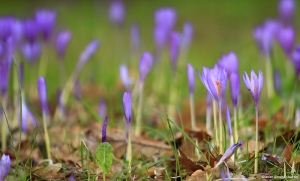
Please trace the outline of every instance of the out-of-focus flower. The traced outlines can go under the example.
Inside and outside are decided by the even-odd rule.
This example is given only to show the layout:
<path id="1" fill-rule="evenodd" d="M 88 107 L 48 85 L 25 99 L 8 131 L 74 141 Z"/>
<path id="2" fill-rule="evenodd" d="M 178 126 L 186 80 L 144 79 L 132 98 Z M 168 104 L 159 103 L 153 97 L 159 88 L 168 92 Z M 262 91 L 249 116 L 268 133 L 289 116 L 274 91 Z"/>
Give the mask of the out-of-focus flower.
<path id="1" fill-rule="evenodd" d="M 254 38 L 258 45 L 260 50 L 265 56 L 269 56 L 273 43 L 273 41 L 276 35 L 277 29 L 278 31 L 279 23 L 275 20 L 266 20 L 263 24 L 259 26 L 254 29 L 253 34 Z"/>
<path id="2" fill-rule="evenodd" d="M 141 43 L 140 36 L 140 27 L 137 23 L 133 23 L 132 25 L 131 23 L 130 33 L 131 41 L 131 45 L 133 50 L 139 50 L 140 48 Z"/>
<path id="3" fill-rule="evenodd" d="M 27 42 L 28 41 L 30 43 L 36 42 L 38 37 L 37 34 L 38 36 L 38 29 L 37 22 L 33 19 L 27 19 L 23 21 L 23 30 L 24 36 Z"/>
<path id="4" fill-rule="evenodd" d="M 108 120 L 108 117 L 106 116 L 103 123 L 102 128 L 102 142 L 106 142 L 106 132 Z"/>
<path id="5" fill-rule="evenodd" d="M 126 122 L 126 136 L 127 138 L 129 133 L 128 133 L 131 120 L 132 120 L 132 105 L 131 100 L 130 93 L 126 92 L 124 92 L 123 97 L 123 106 L 124 114 Z"/>
<path id="6" fill-rule="evenodd" d="M 226 105 L 226 119 L 228 131 L 229 137 L 232 137 L 232 131 L 231 122 L 230 111 L 228 105 Z"/>
<path id="7" fill-rule="evenodd" d="M 153 61 L 153 59 L 152 55 L 148 52 L 144 52 L 141 57 L 140 60 L 139 65 L 139 69 L 140 81 L 143 82 L 144 82 L 145 79 L 147 75 L 151 69 Z"/>
<path id="8" fill-rule="evenodd" d="M 297 45 L 293 53 L 292 54 L 292 61 L 294 65 L 295 73 L 296 71 L 296 76 L 298 77 L 300 73 L 300 45 Z"/>
<path id="9" fill-rule="evenodd" d="M 280 0 L 278 4 L 278 9 L 279 17 L 284 21 L 288 21 L 292 20 L 295 12 L 295 1 L 293 0 Z"/>
<path id="10" fill-rule="evenodd" d="M 156 10 L 154 16 L 155 21 L 155 25 L 160 27 L 164 27 L 169 30 L 173 29 L 174 26 L 176 21 L 176 10 L 172 8 L 168 7 L 166 8 L 161 8 Z"/>
<path id="11" fill-rule="evenodd" d="M 5 96 L 7 91 L 8 85 L 9 77 L 11 66 L 11 61 L 3 60 L 1 60 L 0 63 L 0 91 L 3 97 L 4 96 Z"/>
<path id="12" fill-rule="evenodd" d="M 20 44 L 23 37 L 23 25 L 21 21 L 15 19 L 13 22 L 12 29 L 12 35 L 14 39 L 14 43 L 17 47 Z"/>
<path id="13" fill-rule="evenodd" d="M 278 69 L 275 69 L 274 72 L 274 76 L 273 74 L 274 80 L 274 87 L 277 94 L 280 94 L 281 92 L 281 80 L 280 73 Z"/>
<path id="14" fill-rule="evenodd" d="M 72 175 L 70 176 L 69 177 L 69 181 L 76 181 Z"/>
<path id="15" fill-rule="evenodd" d="M 226 89 L 226 82 L 227 78 L 226 71 L 222 68 L 217 68 L 217 65 L 215 65 L 214 69 L 210 69 L 206 67 L 203 67 L 203 71 L 201 75 L 199 71 L 198 73 L 199 77 L 203 84 L 209 92 L 219 105 L 222 101 L 224 97 Z"/>
<path id="16" fill-rule="evenodd" d="M 38 29 L 42 34 L 45 41 L 47 41 L 51 38 L 52 32 L 53 32 L 56 20 L 56 12 L 52 10 L 40 9 L 42 10 L 37 10 L 35 13 L 35 18 L 38 28 Z"/>
<path id="17" fill-rule="evenodd" d="M 156 46 L 156 48 L 160 50 L 161 49 L 165 46 L 169 32 L 163 27 L 161 27 L 157 26 L 159 27 L 154 27 L 153 31 L 153 35 Z"/>
<path id="18" fill-rule="evenodd" d="M 292 26 L 284 27 L 282 26 L 278 29 L 277 34 L 277 38 L 279 43 L 286 54 L 288 56 L 290 56 L 292 52 L 294 45 L 295 39 L 295 35 L 294 28 Z"/>
<path id="19" fill-rule="evenodd" d="M 171 64 L 173 68 L 173 70 L 175 70 L 178 59 L 181 43 L 181 41 L 180 34 L 177 32 L 173 32 L 172 34 L 171 32 L 170 39 L 170 45 L 169 54 L 171 62 Z"/>
<path id="20" fill-rule="evenodd" d="M 125 13 L 125 8 L 124 4 L 122 0 L 115 0 L 111 2 L 109 11 L 109 15 L 111 22 L 116 24 L 118 25 L 122 25 L 124 23 L 125 15 L 126 11 Z"/>
<path id="21" fill-rule="evenodd" d="M 244 83 L 245 85 L 250 92 L 252 96 L 255 103 L 255 107 L 259 106 L 258 105 L 259 100 L 263 85 L 263 75 L 261 71 L 259 69 L 259 74 L 257 78 L 257 76 L 253 70 L 251 70 L 251 75 L 250 80 L 246 72 L 245 71 L 243 77 Z"/>
<path id="22" fill-rule="evenodd" d="M 194 93 L 194 87 L 195 83 L 194 72 L 193 66 L 189 63 L 187 65 L 187 75 L 188 79 L 189 91 L 190 93 Z"/>
<path id="23" fill-rule="evenodd" d="M 239 142 L 232 145 L 232 146 L 228 148 L 219 161 L 215 166 L 216 167 L 217 167 L 230 158 L 235 152 L 238 148 L 242 146 L 243 143 L 241 142 Z"/>
<path id="24" fill-rule="evenodd" d="M 240 93 L 240 82 L 239 75 L 236 73 L 231 73 L 229 78 L 230 80 L 230 90 L 231 94 L 232 102 L 235 108 L 236 107 L 237 107 L 239 95 Z"/>
<path id="25" fill-rule="evenodd" d="M 29 42 L 24 44 L 23 45 L 21 48 L 22 53 L 25 59 L 26 60 L 30 63 L 34 63 L 35 62 L 39 59 L 41 51 L 41 44 L 37 41 L 30 43 Z"/>
<path id="26" fill-rule="evenodd" d="M 10 157 L 7 155 L 3 154 L 1 159 L 0 162 L 0 181 L 4 181 L 4 180 L 6 177 L 10 169 L 11 162 L 10 161 Z"/>
<path id="27" fill-rule="evenodd" d="M 43 78 L 42 76 L 38 78 L 37 84 L 38 94 L 40 102 L 41 108 L 42 106 L 42 110 L 48 117 L 49 115 L 49 111 L 47 102 L 47 98 L 46 83 L 44 77 Z"/>
<path id="28" fill-rule="evenodd" d="M 64 55 L 65 57 L 65 52 L 68 44 L 72 37 L 72 35 L 70 31 L 62 31 L 57 35 L 56 40 L 56 50 L 57 54 L 60 59 L 63 59 Z"/>
<path id="29" fill-rule="evenodd" d="M 191 43 L 191 42 L 193 38 L 193 26 L 190 22 L 186 22 L 183 27 L 182 40 L 182 47 L 184 48 L 188 48 Z"/>
<path id="30" fill-rule="evenodd" d="M 81 54 L 78 62 L 76 66 L 77 71 L 78 70 L 82 69 L 82 68 L 90 58 L 97 50 L 99 46 L 100 43 L 99 40 L 95 39 L 96 40 L 91 41 L 84 50 Z"/>
<path id="31" fill-rule="evenodd" d="M 122 82 L 125 87 L 127 91 L 130 91 L 131 81 L 129 75 L 128 69 L 126 65 L 124 64 L 123 63 L 120 67 L 120 77 L 122 81 Z"/>
<path id="32" fill-rule="evenodd" d="M 11 17 L 0 17 L 0 30 L 1 28 L 0 35 L 0 40 L 3 42 L 5 42 L 8 37 L 12 35 L 12 28 L 14 19 Z"/>
<path id="33" fill-rule="evenodd" d="M 107 114 L 107 107 L 105 99 L 101 99 L 99 105 L 98 109 L 98 113 L 99 117 L 101 117 L 103 120 Z"/>
<path id="34" fill-rule="evenodd" d="M 22 131 L 26 132 L 27 131 L 28 119 L 30 119 L 31 120 L 33 125 L 36 126 L 36 121 L 32 113 L 27 106 L 25 99 L 23 97 L 22 104 L 22 117 L 21 115 L 22 119 Z"/>
<path id="35" fill-rule="evenodd" d="M 224 68 L 226 71 L 228 75 L 228 76 L 232 73 L 237 73 L 238 71 L 239 66 L 238 63 L 238 59 L 235 53 L 234 52 L 230 52 L 227 54 L 223 54 L 221 58 L 220 58 L 218 62 L 219 66 Z"/>

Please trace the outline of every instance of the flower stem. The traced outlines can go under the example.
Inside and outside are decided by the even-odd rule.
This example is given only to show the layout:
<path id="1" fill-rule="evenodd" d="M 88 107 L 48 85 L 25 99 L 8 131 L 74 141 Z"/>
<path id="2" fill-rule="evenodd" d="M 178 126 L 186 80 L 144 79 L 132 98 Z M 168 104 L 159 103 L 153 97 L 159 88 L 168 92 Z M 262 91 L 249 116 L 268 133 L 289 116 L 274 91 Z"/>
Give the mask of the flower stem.
<path id="1" fill-rule="evenodd" d="M 215 129 L 214 130 L 215 132 L 216 144 L 218 147 L 220 143 L 219 140 L 218 130 L 217 117 L 217 112 L 216 101 L 213 100 L 213 110 L 214 124 Z"/>
<path id="2" fill-rule="evenodd" d="M 49 159 L 49 163 L 52 164 L 51 160 L 50 147 L 50 141 L 47 129 L 47 122 L 49 122 L 48 119 L 49 118 L 46 112 L 44 110 L 43 112 L 43 123 L 44 135 L 46 147 L 47 157 Z"/>
<path id="3" fill-rule="evenodd" d="M 139 89 L 139 96 L 138 109 L 136 123 L 136 130 L 135 132 L 137 136 L 140 136 L 141 134 L 141 118 L 142 114 L 143 100 L 143 90 L 144 84 L 141 80 L 140 82 Z"/>
<path id="4" fill-rule="evenodd" d="M 220 102 L 219 104 L 219 128 L 220 138 L 219 136 L 220 140 L 220 146 L 219 144 L 220 148 L 220 153 L 223 153 L 224 152 L 223 147 L 223 131 L 222 116 L 222 109 L 221 111 L 222 107 Z"/>
<path id="5" fill-rule="evenodd" d="M 191 118 L 191 124 L 192 130 L 196 130 L 196 125 L 195 114 L 194 101 L 194 97 L 193 93 L 190 93 L 190 104 Z"/>
<path id="6" fill-rule="evenodd" d="M 48 43 L 45 43 L 43 44 L 45 48 L 42 50 L 46 50 L 42 53 L 42 57 L 40 63 L 38 72 L 38 76 L 42 76 L 46 77 L 47 69 L 48 62 L 49 56 L 49 48 Z"/>
<path id="7" fill-rule="evenodd" d="M 7 133 L 7 122 L 5 118 L 4 112 L 7 111 L 7 97 L 5 94 L 3 97 L 3 110 L 2 110 L 3 112 L 1 116 L 2 121 L 1 124 L 1 135 L 2 141 L 1 139 L 2 144 L 2 148 L 1 146 L 3 152 L 7 151 L 6 150 Z"/>
<path id="8" fill-rule="evenodd" d="M 274 87 L 273 82 L 272 65 L 269 57 L 270 56 L 266 57 L 266 76 L 267 80 L 266 82 L 267 86 L 267 90 L 268 98 L 272 98 L 274 94 Z"/>
<path id="9" fill-rule="evenodd" d="M 234 106 L 234 142 L 237 143 L 238 141 L 238 120 L 237 122 L 238 118 L 237 111 L 237 106 Z"/>
<path id="10" fill-rule="evenodd" d="M 211 105 L 207 105 L 206 112 L 206 129 L 208 133 L 208 134 L 212 135 L 213 133 L 212 129 L 211 116 L 212 112 L 211 107 Z"/>
<path id="11" fill-rule="evenodd" d="M 128 134 L 127 146 L 126 159 L 128 161 L 128 165 L 129 173 L 131 172 L 131 167 L 132 153 L 131 137 L 131 136 L 132 135 Z"/>
<path id="12" fill-rule="evenodd" d="M 255 174 L 258 173 L 258 148 L 259 150 L 258 145 L 258 105 L 255 105 L 256 119 L 256 128 L 255 143 L 256 143 L 255 148 L 255 159 L 254 172 Z"/>

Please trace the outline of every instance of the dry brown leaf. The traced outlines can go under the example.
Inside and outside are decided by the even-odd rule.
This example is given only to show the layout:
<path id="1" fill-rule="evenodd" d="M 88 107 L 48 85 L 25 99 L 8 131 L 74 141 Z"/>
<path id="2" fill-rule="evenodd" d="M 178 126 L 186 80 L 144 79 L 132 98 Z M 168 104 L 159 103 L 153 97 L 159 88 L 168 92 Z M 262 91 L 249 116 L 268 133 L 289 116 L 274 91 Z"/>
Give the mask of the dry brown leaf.
<path id="1" fill-rule="evenodd" d="M 290 161 L 292 155 L 292 151 L 293 145 L 290 143 L 288 143 L 285 148 L 283 154 L 282 158 L 284 163 L 285 161 L 288 162 Z"/>
<path id="2" fill-rule="evenodd" d="M 186 157 L 186 156 L 179 148 L 180 156 L 182 157 L 179 157 L 179 161 L 180 163 L 184 168 L 193 172 L 200 169 L 200 170 L 204 170 L 203 166 L 198 165 L 193 162 L 193 161 Z"/>
<path id="3" fill-rule="evenodd" d="M 269 160 L 267 161 L 270 161 L 277 165 L 280 165 L 279 161 L 275 158 L 274 159 L 273 155 L 268 154 L 264 153 L 263 155 Z"/>
<path id="4" fill-rule="evenodd" d="M 62 167 L 62 164 L 61 163 L 57 163 L 55 164 L 49 165 L 46 167 L 38 166 L 33 168 L 32 171 L 34 175 L 40 178 L 47 179 L 57 179 L 59 177 L 59 173 L 58 173 Z"/>
<path id="5" fill-rule="evenodd" d="M 206 181 L 207 180 L 206 177 L 205 173 L 207 172 L 201 170 L 197 170 L 191 175 L 192 176 L 188 178 L 188 181 Z"/>

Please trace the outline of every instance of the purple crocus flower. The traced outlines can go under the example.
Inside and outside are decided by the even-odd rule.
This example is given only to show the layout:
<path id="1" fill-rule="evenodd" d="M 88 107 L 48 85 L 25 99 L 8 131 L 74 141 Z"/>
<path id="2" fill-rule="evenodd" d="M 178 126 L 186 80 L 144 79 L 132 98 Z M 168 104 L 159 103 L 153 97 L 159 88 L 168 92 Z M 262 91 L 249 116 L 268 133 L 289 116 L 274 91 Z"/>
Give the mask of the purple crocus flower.
<path id="1" fill-rule="evenodd" d="M 70 178 L 67 180 L 72 181 L 76 181 L 74 177 L 72 175 L 68 177 Z"/>
<path id="2" fill-rule="evenodd" d="M 151 69 L 153 61 L 153 57 L 152 56 L 149 52 L 144 52 L 146 53 L 143 53 L 140 59 L 139 65 L 139 69 L 140 81 L 143 82 L 144 82 L 145 79 L 147 75 Z"/>
<path id="3" fill-rule="evenodd" d="M 69 43 L 69 42 L 71 39 L 72 35 L 70 31 L 64 30 L 66 31 L 62 31 L 57 35 L 56 40 L 56 50 L 57 54 L 60 59 L 64 59 L 63 58 L 65 55 L 66 48 Z"/>
<path id="4" fill-rule="evenodd" d="M 292 26 L 284 27 L 280 26 L 282 27 L 278 29 L 277 34 L 278 41 L 282 48 L 288 57 L 291 53 L 292 52 L 295 40 L 295 35 L 294 28 Z"/>
<path id="5" fill-rule="evenodd" d="M 78 70 L 82 69 L 82 68 L 90 58 L 97 50 L 99 46 L 100 43 L 99 40 L 95 39 L 96 40 L 91 41 L 84 50 L 81 54 L 78 62 L 76 66 L 77 71 Z"/>
<path id="6" fill-rule="evenodd" d="M 189 63 L 187 65 L 187 74 L 189 87 L 189 91 L 190 93 L 194 93 L 194 87 L 195 83 L 194 72 L 193 66 Z"/>
<path id="7" fill-rule="evenodd" d="M 30 43 L 28 42 L 24 44 L 21 48 L 22 53 L 26 61 L 30 62 L 28 63 L 33 63 L 37 61 L 39 59 L 41 51 L 41 44 L 37 41 Z"/>
<path id="8" fill-rule="evenodd" d="M 105 99 L 101 99 L 99 105 L 98 109 L 98 113 L 99 117 L 101 117 L 103 120 L 107 114 L 107 108 Z"/>
<path id="9" fill-rule="evenodd" d="M 171 63 L 173 70 L 175 70 L 179 54 L 181 42 L 180 34 L 177 32 L 173 32 L 172 34 L 171 32 L 170 39 L 169 55 L 170 57 Z"/>
<path id="10" fill-rule="evenodd" d="M 37 22 L 33 19 L 26 19 L 25 21 L 24 19 L 23 26 L 23 30 L 24 36 L 26 40 L 27 41 L 31 43 L 36 42 L 38 37 L 37 38 L 38 33 L 38 29 Z"/>
<path id="11" fill-rule="evenodd" d="M 126 65 L 124 64 L 123 63 L 120 67 L 120 77 L 122 81 L 122 82 L 125 87 L 127 91 L 130 91 L 131 81 L 129 75 L 128 69 Z"/>
<path id="12" fill-rule="evenodd" d="M 131 40 L 131 45 L 133 50 L 139 50 L 140 48 L 141 43 L 140 40 L 140 26 L 136 23 L 132 23 L 134 24 L 131 24 L 130 32 Z"/>
<path id="13" fill-rule="evenodd" d="M 235 108 L 236 107 L 237 107 L 239 95 L 240 93 L 240 81 L 238 73 L 234 73 L 236 72 L 232 73 L 231 73 L 229 78 L 230 82 L 230 90 L 231 94 L 232 102 Z"/>
<path id="14" fill-rule="evenodd" d="M 49 111 L 47 102 L 47 98 L 46 83 L 44 77 L 43 78 L 42 76 L 38 78 L 37 84 L 38 94 L 40 102 L 41 108 L 42 106 L 42 110 L 48 117 L 49 115 Z"/>
<path id="15" fill-rule="evenodd" d="M 4 181 L 4 180 L 6 177 L 10 169 L 11 162 L 10 161 L 10 157 L 7 155 L 3 154 L 0 161 L 0 181 Z"/>
<path id="16" fill-rule="evenodd" d="M 230 111 L 228 105 L 226 105 L 226 119 L 228 131 L 229 137 L 232 137 L 232 133 L 231 120 Z"/>
<path id="17" fill-rule="evenodd" d="M 238 72 L 239 65 L 238 64 L 238 59 L 235 53 L 234 52 L 230 52 L 227 54 L 223 54 L 221 58 L 220 58 L 218 62 L 219 66 L 224 68 L 228 74 L 228 77 L 231 73 L 235 73 Z"/>
<path id="18" fill-rule="evenodd" d="M 238 148 L 242 146 L 243 143 L 241 142 L 239 142 L 232 145 L 232 146 L 228 148 L 219 161 L 215 166 L 216 167 L 217 167 L 230 158 L 235 152 Z"/>
<path id="19" fill-rule="evenodd" d="M 253 70 L 251 70 L 251 75 L 250 80 L 246 72 L 245 71 L 243 77 L 244 83 L 245 85 L 250 92 L 252 96 L 255 103 L 255 107 L 258 107 L 258 104 L 259 100 L 263 85 L 263 75 L 261 71 L 259 69 L 259 74 L 257 78 L 257 76 Z"/>
<path id="20" fill-rule="evenodd" d="M 102 128 L 102 142 L 106 142 L 106 130 L 108 121 L 108 117 L 106 116 L 103 123 Z"/>
<path id="21" fill-rule="evenodd" d="M 12 26 L 12 35 L 14 39 L 14 43 L 15 45 L 19 45 L 23 37 L 23 25 L 21 21 L 15 19 Z"/>
<path id="22" fill-rule="evenodd" d="M 153 31 L 153 35 L 156 47 L 158 50 L 162 49 L 165 45 L 167 40 L 167 36 L 169 32 L 168 31 L 165 27 L 163 27 L 157 26 L 159 27 L 154 27 Z"/>
<path id="23" fill-rule="evenodd" d="M 199 77 L 202 82 L 208 91 L 216 101 L 219 104 L 219 106 L 222 101 L 224 97 L 226 89 L 226 71 L 222 68 L 216 68 L 219 66 L 215 65 L 214 69 L 210 69 L 206 67 L 203 67 L 203 71 L 201 76 L 199 71 L 198 73 Z"/>
<path id="24" fill-rule="evenodd" d="M 131 100 L 130 93 L 126 92 L 124 92 L 123 97 L 123 106 L 124 114 L 126 122 L 126 136 L 127 138 L 129 133 L 128 133 L 131 120 L 132 120 L 132 105 Z"/>
<path id="25" fill-rule="evenodd" d="M 182 47 L 187 48 L 188 48 L 193 38 L 193 26 L 190 22 L 186 22 L 183 27 L 182 40 Z"/>
<path id="26" fill-rule="evenodd" d="M 175 9 L 168 7 L 166 8 L 161 8 L 156 10 L 154 16 L 155 21 L 155 25 L 158 27 L 164 27 L 169 30 L 173 29 L 174 26 L 176 21 L 176 13 Z"/>
<path id="27" fill-rule="evenodd" d="M 10 71 L 11 65 L 11 61 L 5 60 L 1 60 L 0 63 L 0 91 L 3 97 L 4 96 L 5 96 L 7 91 L 9 78 Z"/>
<path id="28" fill-rule="evenodd" d="M 288 21 L 292 20 L 295 12 L 295 6 L 296 8 L 295 1 L 293 0 L 280 0 L 278 4 L 278 9 L 279 17 L 284 21 Z"/>
<path id="29" fill-rule="evenodd" d="M 22 117 L 21 115 L 22 119 L 22 131 L 25 132 L 27 131 L 28 120 L 29 118 L 32 122 L 34 126 L 36 126 L 36 122 L 35 118 L 32 113 L 27 106 L 25 99 L 23 97 L 22 104 Z"/>
<path id="30" fill-rule="evenodd" d="M 281 80 L 280 73 L 278 69 L 275 69 L 274 72 L 274 76 L 273 74 L 274 80 L 274 87 L 277 94 L 280 94 L 281 92 Z"/>
<path id="31" fill-rule="evenodd" d="M 118 25 L 122 25 L 124 23 L 125 15 L 125 9 L 124 4 L 122 0 L 115 0 L 110 4 L 109 15 L 110 19 L 112 23 L 114 23 Z"/>
<path id="32" fill-rule="evenodd" d="M 300 74 L 300 45 L 297 45 L 296 48 L 292 54 L 292 61 L 294 65 L 295 71 L 297 78 Z"/>
<path id="33" fill-rule="evenodd" d="M 56 12 L 52 10 L 49 10 L 43 9 L 41 10 L 37 10 L 35 14 L 35 18 L 38 28 L 38 29 L 42 34 L 45 41 L 48 41 L 51 37 L 55 25 L 56 19 Z"/>
<path id="34" fill-rule="evenodd" d="M 279 23 L 275 20 L 266 20 L 263 24 L 259 26 L 254 29 L 253 34 L 254 38 L 257 43 L 259 47 L 261 52 L 266 56 L 269 56 L 273 43 L 273 41 L 279 26 Z"/>

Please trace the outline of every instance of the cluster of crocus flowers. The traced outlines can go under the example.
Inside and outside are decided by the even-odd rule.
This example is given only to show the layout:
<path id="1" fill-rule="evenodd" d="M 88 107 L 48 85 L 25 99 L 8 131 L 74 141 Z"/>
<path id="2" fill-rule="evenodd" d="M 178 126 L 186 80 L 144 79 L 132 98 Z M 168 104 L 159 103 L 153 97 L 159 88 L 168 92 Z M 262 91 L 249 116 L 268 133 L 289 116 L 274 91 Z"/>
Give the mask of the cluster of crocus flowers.
<path id="1" fill-rule="evenodd" d="M 127 146 L 126 159 L 128 162 L 129 166 L 129 170 L 131 169 L 132 151 L 131 143 L 130 128 L 130 124 L 132 120 L 132 106 L 130 93 L 126 92 L 124 92 L 123 97 L 123 106 L 124 114 L 126 125 L 126 130 Z"/>
<path id="2" fill-rule="evenodd" d="M 263 75 L 261 71 L 259 71 L 258 76 L 257 76 L 253 70 L 251 71 L 250 80 L 246 72 L 244 73 L 243 77 L 244 83 L 246 87 L 249 91 L 252 96 L 253 100 L 254 100 L 256 116 L 256 133 L 255 140 L 256 144 L 255 149 L 255 163 L 254 172 L 257 173 L 258 171 L 258 131 L 258 105 L 263 85 Z"/>
<path id="3" fill-rule="evenodd" d="M 0 181 L 4 181 L 4 179 L 5 179 L 9 172 L 11 163 L 10 158 L 8 155 L 3 154 L 0 161 Z"/>

